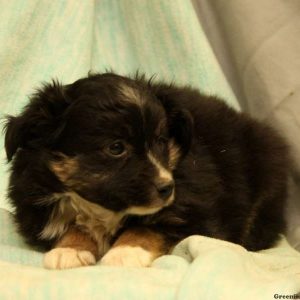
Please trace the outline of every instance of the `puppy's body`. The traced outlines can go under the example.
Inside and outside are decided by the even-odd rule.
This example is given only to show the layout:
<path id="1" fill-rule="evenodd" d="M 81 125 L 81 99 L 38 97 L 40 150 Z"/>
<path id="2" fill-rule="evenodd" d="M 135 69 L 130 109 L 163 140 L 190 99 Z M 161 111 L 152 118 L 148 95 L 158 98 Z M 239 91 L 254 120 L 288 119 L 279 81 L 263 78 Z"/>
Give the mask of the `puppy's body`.
<path id="1" fill-rule="evenodd" d="M 112 243 L 129 239 L 125 238 L 130 230 L 142 241 L 140 230 L 147 232 L 160 243 L 155 248 L 158 256 L 165 253 L 180 240 L 190 235 L 199 234 L 226 240 L 240 244 L 250 250 L 259 250 L 272 246 L 284 230 L 283 210 L 287 191 L 287 180 L 289 165 L 288 150 L 283 140 L 270 128 L 242 114 L 236 112 L 217 99 L 200 94 L 197 90 L 147 82 L 143 77 L 131 79 L 111 74 L 94 75 L 63 87 L 56 84 L 46 86 L 36 94 L 20 116 L 8 118 L 6 137 L 6 148 L 9 161 L 14 155 L 9 190 L 9 196 L 15 209 L 16 220 L 20 231 L 29 243 L 51 248 L 64 237 L 71 227 L 87 235 L 98 245 L 97 259 L 107 252 Z"/>

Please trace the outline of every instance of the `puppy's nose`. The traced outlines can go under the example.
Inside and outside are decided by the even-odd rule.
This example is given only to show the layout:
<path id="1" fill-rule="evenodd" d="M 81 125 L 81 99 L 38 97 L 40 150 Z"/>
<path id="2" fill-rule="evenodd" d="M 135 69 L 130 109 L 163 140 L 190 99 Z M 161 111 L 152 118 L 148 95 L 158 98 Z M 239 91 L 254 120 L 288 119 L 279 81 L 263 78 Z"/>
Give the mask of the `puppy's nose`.
<path id="1" fill-rule="evenodd" d="M 174 183 L 173 181 L 169 181 L 167 182 L 161 183 L 156 186 L 159 194 L 161 198 L 165 200 L 166 199 L 170 197 L 173 192 L 174 188 Z"/>

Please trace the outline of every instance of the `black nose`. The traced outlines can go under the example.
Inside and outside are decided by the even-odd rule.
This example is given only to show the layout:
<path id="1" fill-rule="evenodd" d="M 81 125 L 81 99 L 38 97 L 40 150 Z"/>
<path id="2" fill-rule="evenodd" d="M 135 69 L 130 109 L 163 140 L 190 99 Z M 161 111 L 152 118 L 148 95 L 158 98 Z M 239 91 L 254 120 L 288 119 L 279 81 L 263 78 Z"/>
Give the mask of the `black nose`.
<path id="1" fill-rule="evenodd" d="M 158 185 L 157 188 L 159 194 L 162 199 L 166 199 L 170 197 L 172 193 L 174 188 L 174 185 L 173 181 L 170 182 Z"/>

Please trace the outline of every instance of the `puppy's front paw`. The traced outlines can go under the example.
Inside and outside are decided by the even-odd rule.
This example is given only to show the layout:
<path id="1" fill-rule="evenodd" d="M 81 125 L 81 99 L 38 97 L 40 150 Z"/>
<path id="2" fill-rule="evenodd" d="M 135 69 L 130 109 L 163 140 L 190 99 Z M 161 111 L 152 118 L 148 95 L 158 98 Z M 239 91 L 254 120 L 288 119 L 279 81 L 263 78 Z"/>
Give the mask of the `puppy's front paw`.
<path id="1" fill-rule="evenodd" d="M 149 267 L 154 259 L 152 253 L 140 247 L 122 246 L 118 246 L 113 248 L 106 253 L 101 260 L 101 265 L 110 266 L 136 267 Z"/>
<path id="2" fill-rule="evenodd" d="M 87 251 L 78 250 L 70 248 L 55 248 L 45 254 L 44 259 L 44 267 L 48 269 L 63 269 L 74 268 L 84 266 L 92 265 L 96 264 L 96 260 L 94 256 L 91 252 Z"/>

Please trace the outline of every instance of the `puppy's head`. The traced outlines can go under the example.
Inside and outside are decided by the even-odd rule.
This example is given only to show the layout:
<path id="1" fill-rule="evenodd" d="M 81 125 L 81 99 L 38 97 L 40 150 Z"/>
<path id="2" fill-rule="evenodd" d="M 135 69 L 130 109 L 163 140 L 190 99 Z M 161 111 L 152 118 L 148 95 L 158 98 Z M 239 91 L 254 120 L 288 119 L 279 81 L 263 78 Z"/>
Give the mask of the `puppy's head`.
<path id="1" fill-rule="evenodd" d="M 153 88 L 142 79 L 135 80 L 113 74 L 103 74 L 90 76 L 63 87 L 57 83 L 48 84 L 34 95 L 22 114 L 16 117 L 9 117 L 6 126 L 5 144 L 8 160 L 12 159 L 17 150 L 19 158 L 26 153 L 33 153 L 36 159 L 47 158 L 46 166 L 64 186 L 64 190 L 74 192 L 87 200 L 98 204 L 113 211 L 123 211 L 130 214 L 151 214 L 170 204 L 174 200 L 175 188 L 172 173 L 181 157 L 189 148 L 191 126 L 189 117 L 186 112 L 165 107 Z M 49 153 L 48 157 L 42 154 Z"/>

